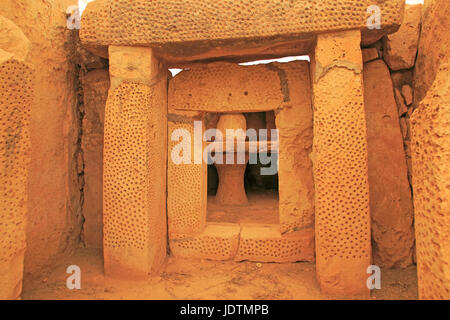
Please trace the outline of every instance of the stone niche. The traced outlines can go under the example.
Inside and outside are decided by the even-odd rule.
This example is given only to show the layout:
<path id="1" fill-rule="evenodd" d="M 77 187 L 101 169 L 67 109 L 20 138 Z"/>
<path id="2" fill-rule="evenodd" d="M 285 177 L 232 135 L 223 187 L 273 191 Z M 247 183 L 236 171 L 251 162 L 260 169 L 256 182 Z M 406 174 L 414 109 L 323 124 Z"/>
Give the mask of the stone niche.
<path id="1" fill-rule="evenodd" d="M 180 127 L 191 133 L 191 158 L 188 164 L 176 164 L 169 154 L 168 167 L 168 226 L 171 251 L 177 256 L 207 258 L 221 260 L 248 260 L 273 262 L 314 261 L 314 198 L 312 164 L 309 154 L 312 149 L 312 121 L 311 88 L 308 61 L 281 64 L 275 63 L 266 65 L 246 66 L 225 62 L 194 65 L 169 81 L 168 109 L 169 131 L 169 153 L 180 143 L 174 135 Z M 272 156 L 278 168 L 277 174 L 261 176 L 261 167 L 257 162 L 253 166 L 223 164 L 208 167 L 208 163 L 195 164 L 195 146 L 201 144 L 202 157 L 209 142 L 203 138 L 207 129 L 222 126 L 219 119 L 240 117 L 247 129 L 279 129 L 279 139 L 259 138 L 259 146 L 252 149 L 253 142 L 247 142 L 247 163 L 249 155 L 257 149 Z M 215 168 L 226 171 L 218 178 L 219 190 L 228 176 L 236 175 L 234 165 L 241 175 L 231 182 L 229 195 L 223 196 L 221 190 L 214 192 Z M 196 134 L 201 136 L 195 142 Z M 245 180 L 247 187 L 243 190 Z"/>
<path id="2" fill-rule="evenodd" d="M 165 260 L 167 249 L 176 256 L 238 261 L 245 260 L 268 262 L 315 261 L 318 281 L 323 292 L 333 294 L 368 295 L 366 270 L 372 263 L 368 174 L 367 132 L 364 106 L 361 43 L 368 43 L 397 30 L 403 20 L 404 0 L 295 0 L 291 1 L 267 0 L 256 1 L 174 0 L 98 0 L 89 4 L 83 16 L 80 38 L 89 50 L 109 59 L 111 84 L 105 111 L 103 181 L 103 233 L 105 274 L 123 277 L 146 277 L 156 273 Z M 199 151 L 216 146 L 216 141 L 202 140 L 206 130 L 216 127 L 229 128 L 233 127 L 278 129 L 278 139 L 263 139 L 245 142 L 244 157 L 269 152 L 277 162 L 278 174 L 267 184 L 253 171 L 240 164 L 234 167 L 208 166 Z M 311 62 L 242 66 L 239 62 L 294 55 L 310 55 Z M 175 162 L 171 154 L 181 140 L 172 138 L 181 130 L 193 138 L 187 143 L 185 162 Z M 381 11 L 382 23 L 377 31 L 366 28 L 374 4 Z M 169 67 L 184 69 L 177 77 L 168 78 Z M 236 186 L 236 194 L 224 193 L 221 184 Z M 263 193 L 245 188 L 252 184 Z M 235 205 L 223 206 L 224 201 Z"/>

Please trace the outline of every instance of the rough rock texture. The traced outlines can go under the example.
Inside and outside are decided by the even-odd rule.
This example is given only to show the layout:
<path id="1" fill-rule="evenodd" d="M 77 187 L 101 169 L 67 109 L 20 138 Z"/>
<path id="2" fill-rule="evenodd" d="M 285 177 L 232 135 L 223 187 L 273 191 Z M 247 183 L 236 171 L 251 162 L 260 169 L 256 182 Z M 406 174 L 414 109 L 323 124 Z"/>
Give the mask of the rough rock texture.
<path id="1" fill-rule="evenodd" d="M 28 53 L 28 39 L 24 38 L 19 27 L 8 20 L 8 30 L 15 43 L 12 49 L 23 48 L 18 57 L 13 53 L 2 50 L 3 45 L 11 43 L 7 33 L 0 38 L 0 140 L 0 235 L 0 299 L 15 299 L 19 298 L 22 288 L 23 266 L 26 243 L 27 202 L 28 198 L 27 188 L 28 178 L 28 168 L 30 160 L 30 121 L 33 96 L 33 68 L 22 60 Z M 0 23 L 6 21 L 1 15 Z"/>
<path id="2" fill-rule="evenodd" d="M 441 65 L 437 71 L 436 77 L 426 96 L 412 115 L 412 157 L 414 171 L 413 178 L 415 214 L 415 226 L 416 232 L 419 299 L 450 299 L 450 216 L 449 212 L 450 202 L 450 172 L 449 168 L 450 158 L 450 81 L 448 76 L 450 64 L 448 62 Z"/>
<path id="3" fill-rule="evenodd" d="M 369 62 L 371 61 L 379 58 L 378 51 L 377 49 L 372 47 L 373 48 L 366 48 L 362 49 L 363 63 Z"/>
<path id="4" fill-rule="evenodd" d="M 393 84 L 395 88 L 402 88 L 403 85 L 408 84 L 408 85 L 413 83 L 413 72 L 410 70 L 403 70 L 395 72 L 391 72 L 391 77 Z"/>
<path id="5" fill-rule="evenodd" d="M 398 120 L 398 112 L 388 68 L 382 60 L 379 60 L 364 64 L 364 96 L 367 124 L 367 133 L 368 147 L 371 223 L 373 244 L 373 252 L 374 264 L 383 267 L 406 267 L 412 264 L 412 251 L 414 244 L 413 217 L 413 208 L 410 188 L 407 177 L 407 169 L 402 136 Z"/>
<path id="6" fill-rule="evenodd" d="M 422 30 L 419 43 L 418 54 L 414 74 L 414 108 L 416 108 L 424 97 L 434 81 L 439 65 L 444 62 L 448 61 L 448 49 L 450 46 L 450 37 L 449 33 L 450 27 L 450 2 L 446 0 L 426 0 L 422 20 Z"/>
<path id="7" fill-rule="evenodd" d="M 315 195 L 316 272 L 321 289 L 325 292 L 333 294 L 343 294 L 368 295 L 366 270 L 371 263 L 371 242 L 369 196 L 366 126 L 362 78 L 362 54 L 360 48 L 361 36 L 359 31 L 348 31 L 334 34 L 323 34 L 318 36 L 312 68 L 314 119 L 314 140 L 312 158 L 314 171 Z"/>
<path id="8" fill-rule="evenodd" d="M 247 67 L 232 63 L 217 62 L 215 63 L 195 65 L 180 73 L 170 81 L 169 92 L 169 112 L 176 110 L 215 112 L 249 112 L 274 110 L 285 100 L 289 99 L 289 89 L 285 87 L 286 82 L 283 78 L 284 71 L 274 65 L 259 65 Z"/>
<path id="9" fill-rule="evenodd" d="M 404 20 L 399 30 L 395 33 L 386 36 L 383 41 L 384 45 L 384 59 L 391 70 L 395 70 L 408 69 L 413 67 L 415 62 L 417 52 L 420 30 L 422 5 L 407 5 L 406 8 Z"/>
<path id="10" fill-rule="evenodd" d="M 171 252 L 175 257 L 194 258 L 199 258 L 215 260 L 231 260 L 236 254 L 238 249 L 240 233 L 240 226 L 236 224 L 218 223 L 208 223 L 203 232 L 196 235 L 191 235 L 181 234 L 183 235 L 172 234 L 170 241 L 170 246 Z"/>
<path id="11" fill-rule="evenodd" d="M 84 242 L 87 247 L 99 248 L 103 248 L 103 194 L 102 190 L 103 182 L 103 157 L 104 115 L 106 102 L 110 85 L 109 74 L 108 70 L 95 70 L 88 73 L 82 78 L 82 82 L 84 95 L 84 111 L 83 126 L 82 147 L 84 163 L 84 197 L 83 214 L 85 221 L 83 226 Z"/>
<path id="12" fill-rule="evenodd" d="M 0 16 L 0 30 L 3 30 L 0 34 L 0 48 L 10 53 L 14 54 L 15 58 L 24 61 L 26 60 L 31 49 L 31 43 L 28 38 L 24 35 L 23 31 L 13 22 L 4 16 Z"/>
<path id="13" fill-rule="evenodd" d="M 449 103 L 449 82 L 448 77 L 450 60 L 448 52 L 450 37 L 448 31 L 450 27 L 450 3 L 445 0 L 427 0 L 423 11 L 422 28 L 414 76 L 414 111 L 411 116 L 411 131 L 412 139 L 410 147 L 412 153 L 413 185 L 414 197 L 419 295 L 420 299 L 450 299 L 449 242 L 449 227 L 450 223 L 448 212 L 449 192 L 449 172 L 448 168 L 450 147 L 448 130 L 450 121 L 448 109 Z"/>
<path id="14" fill-rule="evenodd" d="M 314 228 L 306 228 L 300 231 L 293 232 L 282 236 L 277 225 L 262 225 L 242 224 L 240 236 L 239 246 L 235 260 L 240 261 L 246 260 L 264 262 L 279 262 L 314 261 Z"/>
<path id="15" fill-rule="evenodd" d="M 194 137 L 194 121 L 201 121 L 203 130 L 201 133 L 203 135 L 205 129 L 205 124 L 202 118 L 192 112 L 182 112 L 178 111 L 176 115 L 173 111 L 170 115 L 169 113 L 168 132 L 169 136 L 168 143 L 169 156 L 168 161 L 168 184 L 167 207 L 168 224 L 169 238 L 172 233 L 183 234 L 193 234 L 202 232 L 206 226 L 207 194 L 207 164 L 203 161 L 200 163 L 195 164 L 195 141 L 184 141 L 187 148 L 191 147 L 191 154 L 188 160 L 189 164 L 178 164 L 174 163 L 172 154 L 176 147 L 180 142 L 174 132 L 180 130 L 188 131 L 191 139 Z M 203 142 L 201 148 L 203 151 Z"/>
<path id="16" fill-rule="evenodd" d="M 251 50 L 266 45 L 275 40 L 278 45 L 287 46 L 293 41 L 306 40 L 307 44 L 297 47 L 298 54 L 307 53 L 313 40 L 310 34 L 327 31 L 351 29 L 367 30 L 367 8 L 372 5 L 378 5 L 383 15 L 382 24 L 383 31 L 394 32 L 403 19 L 404 0 L 294 0 L 290 1 L 268 0 L 255 1 L 251 0 L 234 1 L 194 0 L 187 1 L 169 0 L 148 1 L 144 0 L 98 0 L 88 5 L 83 15 L 81 37 L 84 44 L 99 51 L 110 45 L 144 45 L 158 48 L 164 53 L 187 57 L 210 51 L 214 45 L 221 48 L 211 56 L 227 55 L 231 57 L 236 50 Z M 273 51 L 269 48 L 265 53 Z"/>
<path id="17" fill-rule="evenodd" d="M 125 278 L 145 278 L 158 271 L 166 257 L 167 233 L 166 208 L 167 140 L 167 71 L 153 54 L 151 48 L 113 46 L 109 48 L 111 84 L 105 112 L 104 137 L 104 182 L 103 186 L 104 198 L 104 262 L 105 274 Z"/>
<path id="18" fill-rule="evenodd" d="M 79 146 L 79 124 L 77 110 L 75 79 L 76 73 L 71 57 L 74 32 L 66 28 L 66 8 L 72 4 L 76 4 L 77 0 L 50 0 L 46 1 L 22 0 L 1 0 L 0 5 L 0 14 L 9 19 L 22 29 L 24 35 L 30 40 L 32 48 L 25 61 L 39 68 L 35 75 L 34 85 L 35 98 L 32 106 L 30 135 L 31 139 L 31 159 L 29 172 L 28 195 L 27 249 L 25 253 L 25 272 L 33 272 L 38 270 L 44 265 L 49 263 L 52 257 L 59 253 L 69 252 L 78 245 L 82 226 L 80 183 L 78 179 L 77 161 Z"/>
<path id="19" fill-rule="evenodd" d="M 310 157 L 312 151 L 313 135 L 313 116 L 311 96 L 310 73 L 310 64 L 305 62 L 295 62 L 287 64 L 275 64 L 286 73 L 290 99 L 276 114 L 276 126 L 279 130 L 279 182 L 279 200 L 281 232 L 283 234 L 307 228 L 314 228 L 314 188 L 312 164 Z"/>

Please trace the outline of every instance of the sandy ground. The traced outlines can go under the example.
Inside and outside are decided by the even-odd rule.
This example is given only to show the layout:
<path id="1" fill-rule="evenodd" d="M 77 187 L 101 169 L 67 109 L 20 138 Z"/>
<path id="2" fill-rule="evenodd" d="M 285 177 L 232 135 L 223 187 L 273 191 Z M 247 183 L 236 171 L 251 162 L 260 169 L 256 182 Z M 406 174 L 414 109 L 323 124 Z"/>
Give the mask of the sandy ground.
<path id="1" fill-rule="evenodd" d="M 269 299 L 304 300 L 327 299 L 344 299 L 347 297 L 333 297 L 321 295 L 315 276 L 315 266 L 310 263 L 264 264 L 248 262 L 218 262 L 202 260 L 195 260 L 177 259 L 169 257 L 160 276 L 144 281 L 125 281 L 104 277 L 102 265 L 101 251 L 88 249 L 79 249 L 74 255 L 60 257 L 58 265 L 47 269 L 38 275 L 25 275 L 22 299 L 101 299 L 136 299 L 140 300 L 149 299 L 174 299 L 201 300 L 205 299 L 220 300 Z M 382 270 L 382 289 L 372 293 L 371 299 L 417 299 L 417 288 L 416 267 L 411 267 L 404 270 Z M 71 265 L 78 265 L 81 269 L 81 290 L 69 290 L 66 286 L 66 280 L 70 275 L 66 273 L 66 268 Z"/>

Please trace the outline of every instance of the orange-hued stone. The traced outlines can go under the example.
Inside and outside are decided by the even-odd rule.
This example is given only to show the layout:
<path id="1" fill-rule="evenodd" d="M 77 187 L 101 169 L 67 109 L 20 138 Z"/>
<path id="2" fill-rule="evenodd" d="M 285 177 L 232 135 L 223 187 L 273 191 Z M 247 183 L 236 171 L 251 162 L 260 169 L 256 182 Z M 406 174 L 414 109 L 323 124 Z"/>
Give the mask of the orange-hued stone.
<path id="1" fill-rule="evenodd" d="M 314 126 L 313 164 L 315 187 L 315 218 L 316 264 L 317 277 L 322 291 L 331 294 L 355 294 L 368 295 L 369 291 L 366 285 L 367 275 L 366 270 L 371 264 L 371 248 L 367 142 L 362 76 L 362 56 L 360 47 L 361 37 L 360 32 L 356 30 L 332 34 L 323 34 L 318 36 L 312 70 L 313 80 Z"/>
<path id="2" fill-rule="evenodd" d="M 416 236 L 419 298 L 424 299 L 450 299 L 450 217 L 449 213 L 450 197 L 450 137 L 448 131 L 450 123 L 449 103 L 450 99 L 450 82 L 448 76 L 450 62 L 442 64 L 437 71 L 436 78 L 425 98 L 420 104 L 411 117 L 412 123 L 412 157 Z"/>
<path id="3" fill-rule="evenodd" d="M 82 82 L 84 95 L 84 106 L 85 114 L 83 120 L 83 132 L 82 145 L 84 164 L 84 197 L 83 214 L 85 221 L 83 226 L 84 232 L 84 241 L 87 247 L 91 248 L 103 248 L 103 194 L 102 190 L 103 180 L 103 145 L 104 129 L 105 107 L 110 85 L 109 74 L 107 70 L 95 70 L 90 72 L 82 78 Z"/>
<path id="4" fill-rule="evenodd" d="M 428 91 L 432 85 L 439 69 L 439 65 L 448 59 L 448 52 L 450 45 L 450 35 L 448 31 L 450 27 L 450 2 L 445 0 L 427 0 L 424 4 L 422 15 L 421 35 L 419 41 L 417 57 L 414 75 L 414 108 L 417 108 L 419 104 L 425 97 Z"/>
<path id="5" fill-rule="evenodd" d="M 248 224 L 242 224 L 240 236 L 239 249 L 235 258 L 238 261 L 248 260 L 262 262 L 285 262 L 308 261 L 314 261 L 314 230 L 310 228 L 290 233 L 286 235 L 281 235 L 280 230 L 278 225 Z"/>
<path id="6" fill-rule="evenodd" d="M 217 128 L 221 133 L 223 137 L 224 147 L 225 152 L 221 156 L 221 164 L 216 163 L 215 165 L 217 169 L 219 178 L 219 184 L 215 200 L 220 204 L 225 206 L 230 205 L 243 205 L 248 203 L 248 201 L 244 185 L 244 176 L 248 160 L 248 153 L 240 155 L 246 162 L 239 164 L 239 147 L 236 145 L 245 143 L 245 133 L 247 129 L 246 118 L 241 114 L 224 114 L 218 119 Z M 234 144 L 236 149 L 235 152 L 228 151 L 228 144 L 230 143 Z M 227 130 L 235 131 L 238 136 L 228 136 Z M 233 161 L 231 164 L 227 163 L 228 159 Z"/>
<path id="7" fill-rule="evenodd" d="M 294 0 L 287 2 L 276 0 L 247 0 L 222 2 L 214 0 L 159 0 L 155 1 L 139 0 L 97 0 L 88 5 L 83 15 L 82 27 L 80 36 L 84 44 L 93 50 L 105 54 L 105 48 L 110 45 L 145 46 L 155 47 L 158 56 L 164 56 L 169 63 L 206 60 L 214 57 L 229 58 L 281 56 L 308 54 L 315 39 L 311 35 L 315 33 L 357 29 L 372 37 L 373 33 L 381 35 L 396 31 L 403 19 L 404 0 Z M 370 5 L 378 5 L 382 14 L 382 30 L 368 30 L 367 25 L 368 14 L 367 10 Z"/>
<path id="8" fill-rule="evenodd" d="M 77 75 L 74 61 L 75 33 L 67 29 L 66 12 L 67 6 L 78 4 L 77 0 L 20 1 L 12 0 L 1 0 L 0 5 L 0 15 L 12 21 L 20 28 L 21 32 L 12 31 L 5 24 L 0 26 L 0 42 L 11 37 L 12 41 L 7 41 L 7 47 L 0 46 L 4 50 L 24 58 L 35 70 L 33 83 L 34 93 L 30 122 L 30 163 L 28 171 L 28 212 L 26 228 L 27 238 L 27 247 L 24 264 L 25 274 L 40 274 L 43 267 L 52 264 L 55 256 L 64 253 L 70 253 L 79 246 L 82 223 L 82 211 L 81 196 L 82 182 L 78 174 L 79 144 L 79 124 L 76 81 Z M 27 43 L 22 43 L 23 35 L 25 35 Z"/>
<path id="9" fill-rule="evenodd" d="M 110 47 L 111 84 L 105 114 L 104 169 L 104 183 L 103 187 L 104 197 L 103 209 L 104 235 L 104 262 L 106 275 L 128 278 L 132 277 L 141 278 L 146 277 L 158 271 L 166 256 L 166 179 L 167 157 L 167 108 L 166 104 L 167 88 L 167 71 L 163 70 L 160 63 L 154 56 L 150 48 Z M 135 70 L 125 66 L 136 66 Z M 147 82 L 152 79 L 152 83 Z"/>
<path id="10" fill-rule="evenodd" d="M 19 299 L 22 289 L 22 282 L 24 258 L 26 246 L 26 234 L 28 190 L 28 168 L 30 160 L 30 138 L 29 134 L 31 110 L 33 98 L 33 73 L 31 67 L 13 54 L 0 49 L 0 163 L 1 167 L 0 178 L 0 299 Z"/>
<path id="11" fill-rule="evenodd" d="M 236 224 L 226 223 L 208 223 L 202 233 L 194 235 L 178 234 L 171 234 L 170 245 L 171 252 L 175 257 L 194 258 L 199 258 L 215 260 L 230 260 L 235 256 L 238 249 L 240 233 L 240 226 Z"/>
<path id="12" fill-rule="evenodd" d="M 418 45 L 421 21 L 422 5 L 406 5 L 405 15 L 404 20 L 399 30 L 395 33 L 386 36 L 383 41 L 384 53 L 384 59 L 391 70 L 398 70 L 413 68 L 416 57 Z"/>
<path id="13" fill-rule="evenodd" d="M 369 166 L 370 204 L 374 264 L 383 267 L 406 267 L 412 264 L 412 254 L 414 243 L 413 218 L 413 209 L 410 186 L 408 180 L 403 141 L 398 118 L 398 112 L 388 68 L 381 59 L 364 64 L 364 96 L 367 124 L 368 154 Z"/>

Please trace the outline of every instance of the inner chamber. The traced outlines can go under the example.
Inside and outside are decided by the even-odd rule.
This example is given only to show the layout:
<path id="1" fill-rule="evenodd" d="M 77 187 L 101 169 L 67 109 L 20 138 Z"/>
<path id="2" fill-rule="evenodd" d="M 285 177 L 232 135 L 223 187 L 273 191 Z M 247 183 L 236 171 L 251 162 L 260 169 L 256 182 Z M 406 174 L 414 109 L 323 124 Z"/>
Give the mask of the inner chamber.
<path id="1" fill-rule="evenodd" d="M 217 198 L 217 192 L 219 188 L 219 175 L 217 170 L 220 165 L 213 164 L 208 166 L 208 188 L 207 221 L 210 222 L 245 223 L 272 224 L 279 224 L 279 214 L 278 207 L 279 203 L 278 184 L 278 173 L 274 175 L 261 175 L 261 167 L 268 167 L 272 164 L 263 165 L 258 154 L 256 164 L 247 163 L 244 173 L 242 177 L 245 191 L 248 201 L 238 204 L 229 204 Z M 274 111 L 264 112 L 244 113 L 247 129 L 255 129 L 258 137 L 258 141 L 268 140 L 269 145 L 271 140 L 270 129 L 276 129 Z M 222 114 L 208 114 L 206 118 L 206 124 L 207 128 L 216 128 Z M 258 134 L 260 129 L 268 129 L 268 135 L 266 139 Z M 269 152 L 268 157 L 278 162 L 278 154 Z M 225 164 L 223 166 L 233 166 Z"/>

